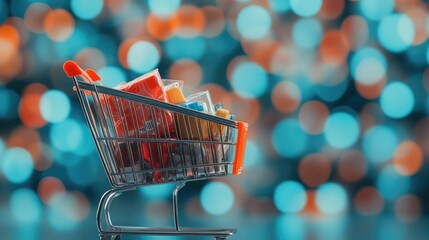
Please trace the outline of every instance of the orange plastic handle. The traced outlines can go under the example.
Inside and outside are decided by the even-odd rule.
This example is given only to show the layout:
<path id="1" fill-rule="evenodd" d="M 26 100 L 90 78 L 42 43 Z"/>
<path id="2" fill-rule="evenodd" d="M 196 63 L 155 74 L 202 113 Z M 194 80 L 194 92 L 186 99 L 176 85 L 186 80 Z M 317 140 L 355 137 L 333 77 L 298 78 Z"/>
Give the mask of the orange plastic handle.
<path id="1" fill-rule="evenodd" d="M 247 135 L 248 128 L 248 124 L 244 122 L 238 122 L 237 124 L 238 134 L 236 146 L 236 150 L 233 167 L 232 173 L 233 175 L 237 175 L 241 174 L 245 152 Z"/>
<path id="2" fill-rule="evenodd" d="M 71 78 L 71 77 L 82 76 L 85 80 L 89 82 L 94 82 L 99 81 L 101 80 L 100 76 L 94 71 L 95 70 L 89 69 L 85 71 L 81 68 L 79 66 L 76 62 L 70 60 L 66 62 L 65 62 L 63 66 L 63 69 L 67 76 Z"/>

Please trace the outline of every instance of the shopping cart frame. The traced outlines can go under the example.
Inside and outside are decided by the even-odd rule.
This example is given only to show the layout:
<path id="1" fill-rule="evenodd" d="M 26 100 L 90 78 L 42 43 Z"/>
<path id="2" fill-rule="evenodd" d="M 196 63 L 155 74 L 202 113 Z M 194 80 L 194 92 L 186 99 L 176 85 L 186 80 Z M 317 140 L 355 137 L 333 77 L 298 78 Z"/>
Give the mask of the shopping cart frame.
<path id="1" fill-rule="evenodd" d="M 218 117 L 168 103 L 102 86 L 96 83 L 102 79 L 92 70 L 82 70 L 75 62 L 69 61 L 64 64 L 64 70 L 69 77 L 73 79 L 76 92 L 90 130 L 93 137 L 105 171 L 112 189 L 105 192 L 101 198 L 97 209 L 96 220 L 99 233 L 102 240 L 113 239 L 121 239 L 121 235 L 125 234 L 138 235 L 159 235 L 182 236 L 202 236 L 213 237 L 216 239 L 226 239 L 232 236 L 236 233 L 236 229 L 216 228 L 199 228 L 181 227 L 179 223 L 178 196 L 179 191 L 185 186 L 186 182 L 213 178 L 231 175 L 237 175 L 241 173 L 247 132 L 247 123 L 236 121 Z M 97 140 L 100 135 L 94 123 L 91 107 L 88 108 L 88 101 L 87 96 L 91 95 L 97 97 L 103 94 L 124 99 L 159 108 L 164 110 L 182 114 L 225 126 L 232 129 L 237 129 L 237 140 L 234 145 L 235 149 L 235 154 L 233 162 L 223 163 L 232 165 L 232 169 L 229 173 L 226 169 L 225 174 L 217 175 L 210 175 L 195 178 L 178 180 L 174 189 L 172 194 L 173 206 L 173 227 L 147 227 L 119 226 L 112 223 L 110 212 L 110 207 L 113 200 L 125 192 L 135 190 L 139 187 L 150 184 L 139 184 L 120 186 L 113 179 L 112 174 L 108 169 L 103 151 L 107 151 Z M 181 140 L 181 142 L 188 143 L 192 142 L 192 140 Z M 158 184 L 160 184 L 173 181 L 166 181 Z M 108 226 L 105 229 L 103 223 Z M 205 166 L 215 166 L 215 164 Z M 98 104 L 101 104 L 98 98 Z"/>

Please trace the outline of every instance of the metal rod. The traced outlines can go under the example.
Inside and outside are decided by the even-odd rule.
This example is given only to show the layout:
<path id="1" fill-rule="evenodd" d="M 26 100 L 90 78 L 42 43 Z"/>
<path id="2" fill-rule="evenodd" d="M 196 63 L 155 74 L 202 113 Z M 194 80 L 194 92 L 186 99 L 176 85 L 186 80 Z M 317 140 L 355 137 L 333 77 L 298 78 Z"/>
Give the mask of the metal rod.
<path id="1" fill-rule="evenodd" d="M 173 192 L 173 208 L 174 224 L 175 230 L 179 232 L 180 231 L 179 222 L 178 202 L 178 192 L 185 186 L 185 182 L 179 181 L 176 186 Z"/>

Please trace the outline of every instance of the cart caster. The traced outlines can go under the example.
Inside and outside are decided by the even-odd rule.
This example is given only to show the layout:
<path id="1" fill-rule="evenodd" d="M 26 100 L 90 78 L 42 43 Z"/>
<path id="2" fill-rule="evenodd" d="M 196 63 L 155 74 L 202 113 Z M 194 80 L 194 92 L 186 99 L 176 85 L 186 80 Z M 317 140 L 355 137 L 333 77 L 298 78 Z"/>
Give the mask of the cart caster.
<path id="1" fill-rule="evenodd" d="M 215 237 L 215 240 L 226 240 L 230 237 Z"/>
<path id="2" fill-rule="evenodd" d="M 100 240 L 120 240 L 122 239 L 120 235 L 112 235 L 114 236 L 110 235 L 100 235 Z"/>

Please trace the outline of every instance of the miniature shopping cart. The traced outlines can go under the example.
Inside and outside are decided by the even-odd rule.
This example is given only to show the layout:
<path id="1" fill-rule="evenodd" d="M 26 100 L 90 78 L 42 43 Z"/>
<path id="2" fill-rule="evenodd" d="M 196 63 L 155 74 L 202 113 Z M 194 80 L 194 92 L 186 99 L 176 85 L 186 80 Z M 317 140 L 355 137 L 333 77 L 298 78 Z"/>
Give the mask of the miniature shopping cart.
<path id="1" fill-rule="evenodd" d="M 82 70 L 75 62 L 69 61 L 64 64 L 64 70 L 69 77 L 73 79 L 79 100 L 96 145 L 106 173 L 112 189 L 107 191 L 101 198 L 97 211 L 97 224 L 101 239 L 121 239 L 121 234 L 148 235 L 205 236 L 211 236 L 217 239 L 226 239 L 236 233 L 235 229 L 184 228 L 179 225 L 178 202 L 178 193 L 187 181 L 201 180 L 231 175 L 237 175 L 241 173 L 247 132 L 247 124 L 245 123 L 215 116 L 176 105 L 102 86 L 99 82 L 100 78 L 93 70 Z M 113 224 L 110 215 L 109 208 L 114 198 L 118 197 L 123 192 L 134 190 L 138 187 L 147 185 L 167 183 L 176 182 L 177 184 L 173 192 L 173 214 L 174 226 L 154 228 L 144 227 L 118 226 Z M 123 131 L 118 130 L 118 121 L 121 126 Z"/>

